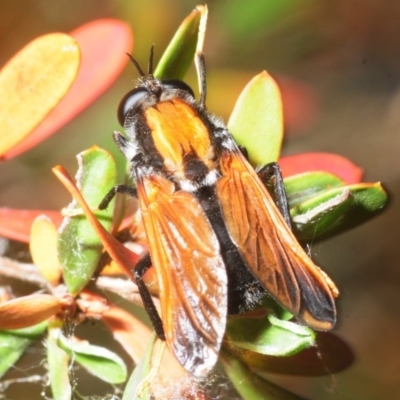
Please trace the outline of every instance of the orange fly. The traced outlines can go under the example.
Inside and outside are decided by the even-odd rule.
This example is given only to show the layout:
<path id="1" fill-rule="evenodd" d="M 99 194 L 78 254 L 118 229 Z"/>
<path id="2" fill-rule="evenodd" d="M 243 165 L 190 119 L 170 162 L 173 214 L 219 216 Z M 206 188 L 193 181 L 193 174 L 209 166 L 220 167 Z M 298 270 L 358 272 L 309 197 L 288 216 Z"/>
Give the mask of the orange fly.
<path id="1" fill-rule="evenodd" d="M 267 293 L 304 323 L 317 330 L 331 330 L 336 322 L 335 298 L 339 294 L 332 281 L 310 259 L 292 234 L 286 198 L 279 170 L 275 164 L 267 165 L 256 174 L 222 122 L 205 109 L 205 72 L 203 55 L 198 55 L 202 92 L 199 102 L 195 101 L 192 89 L 180 80 L 158 80 L 152 76 L 152 52 L 147 75 L 131 57 L 140 75 L 137 86 L 124 97 L 119 108 L 119 120 L 126 130 L 126 135 L 115 132 L 114 141 L 129 161 L 136 187 L 121 185 L 112 188 L 99 207 L 104 209 L 117 192 L 138 197 L 144 225 L 149 245 L 149 253 L 142 258 L 132 273 L 158 337 L 166 340 L 169 347 L 186 370 L 198 377 L 206 375 L 215 366 L 225 330 L 227 315 L 250 309 Z M 155 267 L 159 288 L 161 311 L 160 317 L 142 277 L 151 266 Z M 266 188 L 266 182 L 275 174 L 277 206 Z"/>

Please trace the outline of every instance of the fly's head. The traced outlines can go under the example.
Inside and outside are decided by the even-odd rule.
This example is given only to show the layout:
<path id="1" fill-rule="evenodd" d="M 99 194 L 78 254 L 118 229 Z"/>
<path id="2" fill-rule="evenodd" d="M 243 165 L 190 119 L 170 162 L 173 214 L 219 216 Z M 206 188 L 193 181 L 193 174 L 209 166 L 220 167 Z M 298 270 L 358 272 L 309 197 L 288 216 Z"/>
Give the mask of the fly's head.
<path id="1" fill-rule="evenodd" d="M 191 88 L 187 84 L 182 81 L 174 79 L 166 80 L 159 80 L 150 75 L 140 78 L 137 86 L 126 94 L 120 102 L 117 112 L 119 123 L 126 128 L 130 120 L 134 119 L 136 115 L 151 107 L 154 107 L 159 102 L 171 100 L 175 98 L 183 98 L 189 101 L 194 101 L 194 94 Z"/>

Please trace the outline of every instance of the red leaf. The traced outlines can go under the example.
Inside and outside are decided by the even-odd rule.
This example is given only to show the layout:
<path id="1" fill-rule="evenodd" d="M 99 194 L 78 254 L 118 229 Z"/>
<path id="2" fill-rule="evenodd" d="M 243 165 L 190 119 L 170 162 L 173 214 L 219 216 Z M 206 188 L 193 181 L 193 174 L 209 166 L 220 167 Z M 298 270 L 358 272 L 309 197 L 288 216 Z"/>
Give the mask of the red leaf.
<path id="1" fill-rule="evenodd" d="M 26 210 L 20 209 L 0 208 L 0 235 L 10 239 L 28 243 L 30 240 L 30 232 L 33 221 L 40 215 L 46 215 L 54 222 L 56 226 L 60 226 L 63 218 L 59 211 L 39 210 Z"/>
<path id="2" fill-rule="evenodd" d="M 337 176 L 347 183 L 352 184 L 361 182 L 362 175 L 363 171 L 357 166 L 346 158 L 335 154 L 327 153 L 305 153 L 301 154 L 283 157 L 278 161 L 282 171 L 283 177 L 287 177 L 293 175 L 305 172 L 316 171 L 322 171 L 329 172 Z"/>
<path id="3" fill-rule="evenodd" d="M 29 137 L 6 154 L 3 158 L 8 159 L 16 156 L 34 146 L 59 129 L 83 110 L 106 90 L 117 78 L 129 60 L 125 53 L 132 51 L 133 37 L 130 27 L 126 23 L 108 18 L 87 23 L 69 34 L 76 39 L 81 49 L 82 57 L 81 66 L 75 81 L 67 94 L 56 107 L 38 127 L 31 133 Z"/>

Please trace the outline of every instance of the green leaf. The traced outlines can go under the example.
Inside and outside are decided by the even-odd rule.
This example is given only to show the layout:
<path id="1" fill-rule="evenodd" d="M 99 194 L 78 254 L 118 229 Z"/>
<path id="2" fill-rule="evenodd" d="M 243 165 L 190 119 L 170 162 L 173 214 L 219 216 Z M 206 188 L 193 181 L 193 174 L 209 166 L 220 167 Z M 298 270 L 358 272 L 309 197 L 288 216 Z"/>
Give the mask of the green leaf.
<path id="1" fill-rule="evenodd" d="M 49 327 L 47 343 L 47 358 L 50 384 L 52 391 L 53 398 L 56 400 L 68 400 L 72 398 L 72 388 L 69 377 L 69 356 L 64 350 L 59 347 L 58 343 L 58 339 L 61 334 L 60 324 L 57 320 Z"/>
<path id="2" fill-rule="evenodd" d="M 15 335 L 6 331 L 0 331 L 0 378 L 12 367 L 25 351 L 31 342 L 30 338 L 25 338 L 21 336 Z"/>
<path id="3" fill-rule="evenodd" d="M 206 10 L 204 6 L 197 6 L 181 24 L 157 65 L 154 76 L 159 79 L 182 79 L 186 73 L 193 60 L 195 54 L 200 32 L 199 29 L 202 19 L 206 17 Z"/>
<path id="4" fill-rule="evenodd" d="M 65 211 L 69 215 L 64 220 L 60 233 L 58 243 L 58 250 L 60 261 L 63 267 L 63 274 L 66 285 L 72 294 L 76 294 L 85 287 L 95 271 L 102 253 L 103 247 L 99 238 L 74 200 Z M 77 155 L 79 167 L 76 177 L 78 186 L 89 205 L 92 209 L 96 209 L 107 192 L 117 183 L 117 171 L 115 162 L 111 155 L 104 150 L 95 146 Z M 110 230 L 114 206 L 113 200 L 107 209 L 95 213 L 97 217 L 106 230 Z"/>
<path id="5" fill-rule="evenodd" d="M 102 380 L 111 384 L 116 384 L 123 383 L 127 377 L 127 369 L 125 364 L 119 356 L 105 348 L 93 345 L 85 341 L 69 340 L 60 334 L 58 338 L 58 344 L 66 353 L 78 363 L 85 368 L 88 372 Z"/>
<path id="6" fill-rule="evenodd" d="M 280 152 L 283 135 L 283 121 L 282 102 L 280 92 L 276 83 L 270 75 L 264 71 L 252 79 L 243 90 L 238 99 L 227 125 L 228 129 L 234 137 L 236 142 L 247 149 L 249 160 L 255 166 L 265 165 L 278 159 Z"/>
<path id="7" fill-rule="evenodd" d="M 2 332 L 13 334 L 11 335 L 13 335 L 25 338 L 32 339 L 36 338 L 38 336 L 44 332 L 48 325 L 48 321 L 44 321 L 42 322 L 37 324 L 29 327 L 19 329 L 11 330 L 6 330 Z"/>
<path id="8" fill-rule="evenodd" d="M 220 360 L 221 360 L 226 373 L 230 379 L 235 388 L 244 400 L 301 400 L 304 399 L 274 384 L 267 381 L 253 373 L 249 368 L 237 359 L 233 357 L 226 351 L 222 351 L 220 355 Z"/>
<path id="9" fill-rule="evenodd" d="M 264 316 L 267 309 L 270 314 L 272 314 L 276 317 L 281 320 L 289 320 L 293 318 L 293 315 L 279 304 L 271 297 L 269 295 L 265 295 L 262 300 L 258 311 L 256 312 L 260 312 L 262 316 Z"/>
<path id="10" fill-rule="evenodd" d="M 315 171 L 317 172 L 307 172 L 291 176 L 284 179 L 284 182 L 286 193 L 289 203 L 291 209 L 322 192 L 334 188 L 339 187 L 344 185 L 344 181 L 335 175 L 325 172 Z"/>
<path id="11" fill-rule="evenodd" d="M 11 330 L 0 331 L 0 379 L 5 374 L 10 367 L 12 367 L 32 341 L 34 339 L 43 333 L 47 326 L 47 321 L 35 325 L 27 328 Z"/>
<path id="12" fill-rule="evenodd" d="M 248 366 L 253 371 L 259 375 L 268 379 L 268 374 L 274 373 L 279 374 L 287 374 L 301 376 L 324 376 L 339 372 L 351 365 L 354 360 L 354 355 L 350 347 L 341 339 L 335 335 L 329 332 L 318 332 L 316 336 L 316 345 L 308 348 L 292 356 L 284 357 L 269 356 L 238 348 L 228 347 L 229 351 Z"/>
<path id="13" fill-rule="evenodd" d="M 295 354 L 308 347 L 314 344 L 315 338 L 315 334 L 310 328 L 289 321 L 281 320 L 270 314 L 271 315 L 260 317 L 234 317 L 229 320 L 227 324 L 226 336 L 227 346 L 249 350 L 257 353 L 275 356 L 287 356 Z M 247 328 L 251 325 L 251 329 Z"/>
<path id="14" fill-rule="evenodd" d="M 142 385 L 148 379 L 151 369 L 151 363 L 154 347 L 156 340 L 156 336 L 154 333 L 148 345 L 145 353 L 141 360 L 134 370 L 125 388 L 124 394 L 122 400 L 149 400 L 152 398 L 150 390 L 148 385 Z"/>
<path id="15" fill-rule="evenodd" d="M 383 210 L 388 200 L 387 194 L 380 183 L 362 183 L 354 185 L 344 186 L 325 191 L 299 204 L 291 210 L 291 214 L 294 230 L 297 238 L 302 241 L 316 240 L 331 236 L 352 228 L 373 217 Z"/>

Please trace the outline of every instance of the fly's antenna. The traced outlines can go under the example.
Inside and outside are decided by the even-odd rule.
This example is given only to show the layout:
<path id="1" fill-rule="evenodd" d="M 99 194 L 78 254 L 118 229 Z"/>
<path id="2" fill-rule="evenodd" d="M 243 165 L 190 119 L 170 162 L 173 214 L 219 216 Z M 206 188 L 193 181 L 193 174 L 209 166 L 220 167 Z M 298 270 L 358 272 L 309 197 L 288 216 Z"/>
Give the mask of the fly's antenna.
<path id="1" fill-rule="evenodd" d="M 137 61 L 135 60 L 131 54 L 127 53 L 126 53 L 127 55 L 130 59 L 134 65 L 138 72 L 141 78 L 145 78 L 146 76 L 146 75 Z"/>
<path id="2" fill-rule="evenodd" d="M 149 56 L 147 72 L 149 76 L 152 76 L 153 74 L 153 67 L 154 51 L 154 47 L 155 47 L 154 43 L 153 43 L 150 50 L 150 54 Z"/>
<path id="3" fill-rule="evenodd" d="M 151 49 L 148 64 L 147 76 L 141 67 L 138 62 L 134 59 L 132 55 L 128 53 L 126 53 L 136 68 L 140 76 L 138 82 L 137 87 L 140 86 L 145 87 L 148 91 L 154 95 L 159 96 L 162 90 L 159 81 L 155 80 L 152 74 L 153 70 L 153 65 L 154 43 Z"/>

